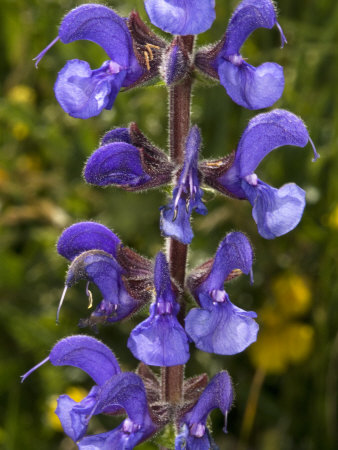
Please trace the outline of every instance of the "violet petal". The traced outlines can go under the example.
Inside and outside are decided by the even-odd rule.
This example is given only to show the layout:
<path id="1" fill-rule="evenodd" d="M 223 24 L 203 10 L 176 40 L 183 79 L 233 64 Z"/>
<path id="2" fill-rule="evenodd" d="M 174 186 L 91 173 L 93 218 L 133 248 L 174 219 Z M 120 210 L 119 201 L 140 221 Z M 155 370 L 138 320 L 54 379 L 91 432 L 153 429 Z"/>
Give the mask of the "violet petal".
<path id="1" fill-rule="evenodd" d="M 77 256 L 83 252 L 96 249 L 104 251 L 116 257 L 117 249 L 121 241 L 110 229 L 96 222 L 80 222 L 71 226 L 65 230 L 60 237 L 57 244 L 57 249 L 58 253 L 69 260 L 73 260 Z"/>
<path id="2" fill-rule="evenodd" d="M 169 33 L 180 35 L 189 35 L 198 34 L 203 32 L 210 28 L 215 18 L 215 0 L 200 0 L 197 2 L 194 0 L 144 0 L 145 8 L 152 24 Z"/>

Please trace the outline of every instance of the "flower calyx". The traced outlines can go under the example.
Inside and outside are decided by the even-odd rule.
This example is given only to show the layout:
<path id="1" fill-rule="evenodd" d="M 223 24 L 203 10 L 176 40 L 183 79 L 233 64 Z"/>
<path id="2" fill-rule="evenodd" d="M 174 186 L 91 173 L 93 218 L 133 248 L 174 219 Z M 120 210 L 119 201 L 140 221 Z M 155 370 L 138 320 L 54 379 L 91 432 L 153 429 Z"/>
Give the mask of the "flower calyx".
<path id="1" fill-rule="evenodd" d="M 167 46 L 167 42 L 161 38 L 152 31 L 149 28 L 141 19 L 137 11 L 133 10 L 130 14 L 127 20 L 127 24 L 132 37 L 134 53 L 139 63 L 144 70 L 143 75 L 132 85 L 127 88 L 128 89 L 146 83 L 159 75 L 159 68 L 161 61 L 162 52 Z"/>

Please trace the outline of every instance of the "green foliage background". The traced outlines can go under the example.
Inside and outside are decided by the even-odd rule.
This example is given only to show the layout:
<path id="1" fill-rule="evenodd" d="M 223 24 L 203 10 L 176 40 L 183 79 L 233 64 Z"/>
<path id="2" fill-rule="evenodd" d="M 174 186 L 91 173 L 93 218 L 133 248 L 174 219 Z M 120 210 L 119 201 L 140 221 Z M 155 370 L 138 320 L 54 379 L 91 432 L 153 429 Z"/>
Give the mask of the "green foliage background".
<path id="1" fill-rule="evenodd" d="M 77 42 L 69 45 L 57 44 L 43 59 L 37 72 L 31 60 L 57 35 L 58 24 L 64 14 L 81 2 L 70 0 L 2 0 L 0 4 L 0 91 L 1 162 L 0 169 L 0 271 L 1 276 L 0 339 L 0 447 L 8 450 L 25 449 L 73 449 L 73 443 L 51 425 L 47 411 L 51 396 L 61 394 L 70 386 L 90 387 L 90 380 L 79 371 L 68 368 L 55 368 L 47 364 L 20 386 L 19 376 L 45 357 L 56 340 L 78 332 L 77 320 L 88 315 L 84 286 L 79 284 L 68 292 L 59 327 L 55 326 L 55 313 L 63 286 L 66 263 L 55 251 L 55 243 L 63 228 L 77 221 L 94 219 L 113 229 L 127 245 L 152 258 L 164 245 L 158 228 L 159 208 L 165 201 L 165 192 L 157 191 L 135 194 L 113 189 L 101 189 L 85 185 L 81 175 L 84 162 L 98 145 L 99 138 L 106 130 L 136 121 L 142 130 L 158 145 L 165 147 L 167 142 L 167 100 L 165 87 L 144 88 L 119 95 L 113 109 L 87 121 L 70 118 L 60 108 L 53 95 L 53 85 L 57 74 L 67 59 L 80 58 L 98 67 L 105 58 L 103 51 L 90 42 Z M 291 450 L 334 449 L 337 441 L 337 395 L 338 344 L 337 329 L 338 143 L 337 139 L 338 3 L 333 0 L 279 0 L 278 5 L 280 13 L 279 20 L 288 38 L 288 45 L 280 51 L 278 30 L 257 30 L 242 50 L 253 65 L 272 60 L 285 66 L 286 85 L 283 97 L 275 106 L 287 109 L 301 116 L 307 125 L 321 157 L 316 164 L 312 163 L 311 149 L 285 148 L 269 156 L 258 170 L 262 178 L 277 187 L 292 180 L 308 191 L 308 203 L 301 224 L 291 233 L 273 241 L 265 241 L 258 235 L 249 204 L 206 193 L 208 216 L 194 218 L 195 238 L 191 247 L 189 263 L 191 267 L 211 256 L 227 231 L 235 229 L 247 232 L 256 250 L 255 283 L 252 288 L 245 277 L 230 285 L 228 291 L 235 304 L 246 309 L 255 309 L 274 302 L 272 279 L 295 272 L 306 279 L 312 296 L 312 307 L 301 320 L 314 328 L 314 343 L 310 356 L 278 374 L 267 374 L 260 395 L 253 430 L 247 438 L 240 439 L 244 410 L 256 369 L 248 357 L 248 352 L 230 357 L 212 356 L 192 349 L 192 358 L 187 367 L 187 376 L 206 371 L 212 376 L 224 367 L 231 373 L 237 395 L 234 409 L 229 416 L 229 435 L 222 434 L 222 415 L 212 414 L 215 439 L 222 449 Z M 203 130 L 203 157 L 222 157 L 234 148 L 249 119 L 256 114 L 233 104 L 221 86 L 205 87 L 197 85 L 194 92 L 192 120 Z M 141 318 L 137 317 L 128 322 L 101 329 L 99 337 L 114 350 L 125 370 L 133 370 L 137 363 L 126 348 L 128 333 Z M 220 37 L 236 2 L 232 0 L 216 0 L 217 19 L 212 29 L 199 37 L 198 44 L 203 45 Z M 142 0 L 110 0 L 107 4 L 126 16 L 133 7 L 146 19 Z M 92 432 L 112 428 L 116 422 L 110 418 L 94 421 Z M 150 444 L 143 448 L 157 448 Z"/>

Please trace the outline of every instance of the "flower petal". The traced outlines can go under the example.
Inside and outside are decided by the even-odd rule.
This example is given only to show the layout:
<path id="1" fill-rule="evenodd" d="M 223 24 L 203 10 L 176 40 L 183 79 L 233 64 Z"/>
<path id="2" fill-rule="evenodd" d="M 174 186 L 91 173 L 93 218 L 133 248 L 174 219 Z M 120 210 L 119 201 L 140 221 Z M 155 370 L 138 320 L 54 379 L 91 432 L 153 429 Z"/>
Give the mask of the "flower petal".
<path id="1" fill-rule="evenodd" d="M 145 425 L 147 427 L 152 423 L 149 414 L 146 393 L 142 380 L 138 375 L 128 372 L 124 372 L 113 377 L 104 385 L 100 391 L 97 407 L 100 411 L 112 405 L 119 405 L 125 410 L 132 422 L 141 426 Z"/>
<path id="2" fill-rule="evenodd" d="M 242 232 L 232 232 L 227 234 L 218 247 L 210 273 L 206 279 L 202 282 L 196 292 L 209 292 L 213 290 L 222 290 L 225 281 L 229 274 L 235 269 L 239 269 L 246 274 L 249 274 L 251 270 L 253 262 L 253 252 L 248 238 Z"/>
<path id="3" fill-rule="evenodd" d="M 55 95 L 62 108 L 72 117 L 84 119 L 98 115 L 104 108 L 111 109 L 117 95 L 122 85 L 126 72 L 123 70 L 118 73 L 113 74 L 109 74 L 106 63 L 100 69 L 92 71 L 88 63 L 84 61 L 76 60 L 67 61 L 67 63 L 59 73 L 54 87 Z"/>
<path id="4" fill-rule="evenodd" d="M 131 332 L 127 346 L 136 358 L 148 365 L 161 366 L 165 367 L 184 364 L 189 360 L 189 346 L 187 336 L 183 328 L 175 317 L 171 315 L 156 315 L 142 322 Z"/>
<path id="5" fill-rule="evenodd" d="M 141 158 L 139 149 L 131 145 L 124 142 L 117 142 L 105 145 L 96 150 L 87 161 L 84 172 L 84 176 L 87 182 L 93 184 L 102 186 L 114 184 L 126 187 L 136 187 L 147 183 L 151 178 L 144 170 L 142 166 Z"/>
<path id="6" fill-rule="evenodd" d="M 215 18 L 215 0 L 200 0 L 197 2 L 194 0 L 144 0 L 145 8 L 152 24 L 169 33 L 181 35 L 185 35 L 198 34 L 203 32 L 210 28 Z"/>
<path id="7" fill-rule="evenodd" d="M 158 252 L 155 263 L 154 274 L 154 283 L 156 291 L 157 298 L 161 297 L 164 300 L 173 304 L 175 303 L 175 296 L 172 289 L 170 276 L 169 267 L 166 257 L 163 252 Z"/>
<path id="8" fill-rule="evenodd" d="M 250 186 L 247 182 L 243 180 L 242 186 L 247 195 L 249 200 L 253 207 L 252 214 L 254 219 L 257 224 L 258 230 L 261 236 L 267 239 L 272 239 L 285 234 L 294 229 L 300 221 L 305 207 L 305 191 L 295 184 L 291 183 L 284 185 L 280 189 L 276 189 L 264 183 L 259 180 L 257 187 Z"/>
<path id="9" fill-rule="evenodd" d="M 253 31 L 260 27 L 271 29 L 277 22 L 275 8 L 271 0 L 243 0 L 235 10 L 229 22 L 226 33 L 226 38 L 222 53 L 222 54 L 227 56 L 231 55 L 238 54 L 244 42 Z"/>
<path id="10" fill-rule="evenodd" d="M 190 222 L 190 214 L 186 210 L 186 203 L 181 197 L 176 208 L 174 205 L 174 199 L 167 205 L 160 208 L 161 213 L 160 222 L 160 226 L 162 234 L 166 237 L 172 237 L 180 242 L 184 244 L 190 244 L 193 238 L 193 233 Z M 176 187 L 173 192 L 173 196 L 174 198 L 178 190 Z"/>
<path id="11" fill-rule="evenodd" d="M 239 176 L 242 178 L 253 173 L 264 157 L 273 150 L 281 146 L 288 145 L 303 147 L 309 142 L 309 135 L 305 125 L 301 119 L 292 113 L 285 110 L 277 109 L 270 112 L 258 115 L 251 119 L 240 140 L 236 153 L 236 158 L 235 163 L 239 170 Z M 316 159 L 318 155 L 313 147 Z"/>
<path id="12" fill-rule="evenodd" d="M 91 393 L 80 402 L 76 402 L 67 395 L 62 395 L 58 398 L 55 413 L 58 416 L 63 428 L 64 432 L 75 442 L 83 437 L 86 432 L 88 425 L 87 417 L 91 412 L 96 402 L 96 395 L 91 395 Z M 97 392 L 97 387 L 92 388 L 93 394 Z"/>
<path id="13" fill-rule="evenodd" d="M 217 68 L 221 83 L 225 88 L 228 94 L 234 102 L 244 107 L 252 110 L 265 108 L 274 104 L 282 95 L 284 87 L 284 81 L 283 68 L 277 64 L 268 62 L 263 64 L 256 68 L 243 61 L 240 65 L 236 65 L 226 60 L 222 60 Z"/>
<path id="14" fill-rule="evenodd" d="M 77 367 L 84 371 L 94 380 L 97 385 L 102 385 L 113 376 L 120 373 L 120 367 L 114 355 L 110 349 L 100 341 L 89 336 L 81 335 L 75 335 L 63 339 L 56 344 L 51 350 L 49 358 L 51 363 L 55 366 L 60 366 L 67 365 Z"/>
<path id="15" fill-rule="evenodd" d="M 189 415 L 189 420 L 188 422 L 191 428 L 195 424 L 206 423 L 206 420 L 211 411 L 217 408 L 226 416 L 233 402 L 233 391 L 231 379 L 227 371 L 222 371 L 214 376 L 202 393 L 198 401 Z"/>
<path id="16" fill-rule="evenodd" d="M 204 309 L 194 308 L 188 314 L 185 320 L 185 329 L 189 336 L 194 342 L 197 348 L 206 352 L 224 355 L 229 355 L 236 354 L 242 351 L 252 343 L 256 341 L 258 329 L 258 325 L 253 319 L 257 315 L 253 312 L 247 312 L 235 306 L 228 300 L 224 303 L 214 304 L 210 303 L 209 309 Z"/>
<path id="17" fill-rule="evenodd" d="M 214 443 L 209 431 L 206 425 L 207 419 L 211 411 L 217 408 L 221 410 L 225 417 L 225 425 L 222 431 L 227 432 L 226 427 L 227 415 L 233 401 L 233 392 L 231 380 L 228 372 L 223 371 L 214 376 L 202 393 L 191 411 L 186 414 L 183 420 L 184 423 L 181 429 L 181 433 L 176 437 L 175 444 L 175 450 L 207 450 L 217 448 Z"/>
<path id="18" fill-rule="evenodd" d="M 95 249 L 104 251 L 114 256 L 116 256 L 118 246 L 120 245 L 120 239 L 108 228 L 98 223 L 92 222 L 81 222 L 71 226 L 65 230 L 60 237 L 57 244 L 57 249 L 58 253 L 69 260 L 73 260 L 77 256 L 83 252 Z"/>
<path id="19" fill-rule="evenodd" d="M 99 45 L 104 49 L 111 60 L 117 63 L 124 68 L 129 67 L 131 55 L 133 56 L 132 43 L 129 31 L 125 21 L 112 10 L 102 5 L 90 4 L 84 4 L 70 11 L 64 18 L 59 29 L 59 36 L 62 42 L 66 44 L 78 40 L 88 40 L 94 42 Z"/>
<path id="20" fill-rule="evenodd" d="M 106 410 L 113 406 L 119 405 L 127 412 L 128 418 L 120 425 L 112 431 L 92 436 L 87 436 L 78 443 L 80 449 L 94 450 L 95 449 L 112 449 L 119 448 L 127 450 L 131 450 L 139 443 L 146 439 L 156 431 L 156 427 L 153 423 L 149 415 L 146 395 L 144 386 L 140 377 L 133 373 L 126 373 L 117 375 L 109 380 L 101 389 L 96 408 L 100 411 Z"/>

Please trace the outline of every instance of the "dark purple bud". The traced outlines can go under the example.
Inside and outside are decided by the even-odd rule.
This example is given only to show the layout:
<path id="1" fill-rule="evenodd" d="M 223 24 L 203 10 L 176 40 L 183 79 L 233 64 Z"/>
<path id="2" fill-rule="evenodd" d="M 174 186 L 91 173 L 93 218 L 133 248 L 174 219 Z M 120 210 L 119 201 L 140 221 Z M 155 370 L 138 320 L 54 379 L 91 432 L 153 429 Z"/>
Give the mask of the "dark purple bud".
<path id="1" fill-rule="evenodd" d="M 170 162 L 166 154 L 152 144 L 141 132 L 133 122 L 129 130 L 120 128 L 115 130 L 111 130 L 103 139 L 104 142 L 110 142 L 96 150 L 88 160 L 84 172 L 84 176 L 87 182 L 92 184 L 101 186 L 110 185 L 116 185 L 126 190 L 137 191 L 159 186 L 168 183 L 171 179 L 174 168 Z"/>
<path id="2" fill-rule="evenodd" d="M 190 69 L 190 59 L 189 54 L 186 49 L 181 37 L 177 36 L 163 54 L 162 57 L 162 62 L 160 70 L 163 79 L 168 86 L 178 82 L 182 80 L 187 74 Z"/>
<path id="3" fill-rule="evenodd" d="M 116 142 L 124 142 L 131 145 L 131 141 L 128 128 L 116 128 L 106 133 L 102 138 L 100 142 L 101 147 L 102 146 Z"/>

